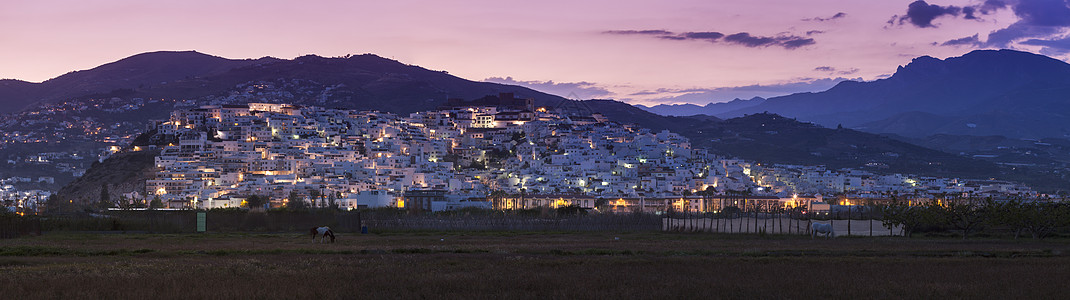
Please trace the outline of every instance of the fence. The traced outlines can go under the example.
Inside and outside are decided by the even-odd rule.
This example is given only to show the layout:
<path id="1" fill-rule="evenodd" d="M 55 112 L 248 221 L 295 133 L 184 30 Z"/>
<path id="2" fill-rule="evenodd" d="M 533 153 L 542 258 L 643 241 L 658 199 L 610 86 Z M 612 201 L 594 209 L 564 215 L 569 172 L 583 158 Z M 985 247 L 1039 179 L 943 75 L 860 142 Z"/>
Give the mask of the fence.
<path id="1" fill-rule="evenodd" d="M 35 218 L 15 216 L 16 215 L 0 215 L 0 238 L 5 239 L 31 235 L 40 235 L 42 230 L 40 219 Z"/>
<path id="2" fill-rule="evenodd" d="M 230 211 L 206 211 L 207 232 L 304 232 L 315 226 L 329 226 L 337 232 L 359 232 L 363 225 L 374 231 L 409 230 L 485 231 L 661 231 L 662 223 L 660 216 L 640 214 L 614 215 L 583 215 L 551 216 L 492 213 L 469 215 L 411 215 L 396 212 L 282 211 L 256 212 L 233 210 Z M 45 230 L 92 231 L 128 231 L 162 233 L 191 233 L 196 231 L 196 211 L 113 211 L 105 215 L 67 216 L 45 218 Z"/>
<path id="3" fill-rule="evenodd" d="M 812 223 L 831 224 L 833 229 L 832 236 L 898 236 L 903 234 L 901 225 L 890 228 L 884 226 L 881 220 L 837 220 L 799 219 L 784 217 L 757 218 L 753 217 L 721 218 L 710 218 L 664 218 L 662 229 L 666 231 L 735 233 L 797 234 L 802 235 L 809 235 Z"/>
<path id="4" fill-rule="evenodd" d="M 551 218 L 508 215 L 492 216 L 423 216 L 396 218 L 376 218 L 364 220 L 366 224 L 371 228 L 394 230 L 438 230 L 461 231 L 658 231 L 661 227 L 661 221 L 659 216 L 638 214 L 618 215 L 607 214 L 603 215 L 577 216 Z"/>

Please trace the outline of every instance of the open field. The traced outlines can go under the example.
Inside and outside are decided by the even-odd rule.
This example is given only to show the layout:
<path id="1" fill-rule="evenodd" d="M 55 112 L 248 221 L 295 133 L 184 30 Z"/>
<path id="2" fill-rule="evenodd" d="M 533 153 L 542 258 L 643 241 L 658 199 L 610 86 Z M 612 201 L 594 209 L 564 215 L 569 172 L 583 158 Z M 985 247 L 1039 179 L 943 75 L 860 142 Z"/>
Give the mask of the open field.
<path id="1" fill-rule="evenodd" d="M 1070 244 L 1065 240 L 982 240 L 879 238 L 839 238 L 827 240 L 806 237 L 656 233 L 536 233 L 484 232 L 478 233 L 414 232 L 340 236 L 336 244 L 312 244 L 304 234 L 121 234 L 53 233 L 35 237 L 0 240 L 0 294 L 28 298 L 458 298 L 463 297 L 486 298 L 740 298 L 747 297 L 797 299 L 822 297 L 905 298 L 1060 298 L 1067 292 L 1066 279 L 1070 277 Z"/>

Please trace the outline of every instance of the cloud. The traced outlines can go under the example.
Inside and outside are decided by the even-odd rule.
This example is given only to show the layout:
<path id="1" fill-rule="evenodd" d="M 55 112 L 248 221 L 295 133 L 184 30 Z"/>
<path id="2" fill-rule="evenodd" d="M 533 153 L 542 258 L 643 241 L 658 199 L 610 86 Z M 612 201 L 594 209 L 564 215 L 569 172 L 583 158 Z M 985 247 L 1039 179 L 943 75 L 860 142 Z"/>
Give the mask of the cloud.
<path id="1" fill-rule="evenodd" d="M 712 42 L 714 42 L 721 38 L 725 36 L 724 34 L 717 32 L 687 32 L 680 35 L 683 39 L 702 40 L 706 40 Z"/>
<path id="2" fill-rule="evenodd" d="M 562 82 L 560 83 L 552 81 L 519 81 L 509 77 L 504 78 L 498 77 L 491 77 L 483 80 L 483 81 L 503 84 L 523 86 L 543 92 L 566 97 L 577 97 L 581 99 L 591 99 L 613 95 L 613 93 L 602 87 L 590 82 Z"/>
<path id="3" fill-rule="evenodd" d="M 856 73 L 861 70 L 857 68 L 853 68 L 842 70 L 829 66 L 820 66 L 814 68 L 813 71 L 824 72 L 829 74 L 842 75 L 850 75 Z"/>
<path id="4" fill-rule="evenodd" d="M 608 31 L 602 31 L 603 34 L 628 35 L 670 35 L 674 33 L 664 30 L 610 30 Z"/>
<path id="5" fill-rule="evenodd" d="M 747 31 L 734 34 L 723 37 L 725 42 L 739 44 L 748 47 L 766 47 L 776 45 L 782 46 L 787 49 L 792 49 L 816 43 L 812 38 L 806 38 L 795 36 L 780 36 L 776 37 L 756 36 L 751 36 Z"/>
<path id="6" fill-rule="evenodd" d="M 1020 0 L 1009 4 L 1019 20 L 1008 27 L 991 32 L 985 45 L 996 47 L 1005 47 L 1012 43 L 1022 40 L 1047 40 L 1059 37 L 1052 37 L 1070 26 L 1070 8 L 1064 0 Z M 1032 41 L 1029 45 L 1041 45 L 1036 41 Z"/>
<path id="7" fill-rule="evenodd" d="M 790 50 L 811 45 L 816 44 L 815 39 L 787 34 L 782 34 L 775 36 L 753 36 L 746 32 L 741 32 L 729 35 L 713 31 L 676 33 L 664 30 L 610 30 L 601 32 L 604 34 L 619 35 L 637 35 L 652 36 L 659 39 L 680 41 L 693 40 L 703 41 L 713 43 L 723 43 L 740 45 L 754 48 L 761 47 L 778 46 Z M 821 31 L 808 31 L 807 35 L 821 33 Z"/>
<path id="8" fill-rule="evenodd" d="M 931 23 L 935 18 L 946 15 L 954 16 L 958 16 L 962 9 L 962 8 L 955 6 L 946 6 L 946 7 L 928 3 L 922 0 L 909 3 L 907 13 L 899 19 L 900 23 L 907 21 L 916 26 L 921 28 L 930 27 L 937 27 Z"/>
<path id="9" fill-rule="evenodd" d="M 818 17 L 802 19 L 802 21 L 811 21 L 822 22 L 829 21 L 846 17 L 847 14 L 843 12 L 838 12 L 832 16 L 827 18 Z"/>
<path id="10" fill-rule="evenodd" d="M 954 46 L 963 45 L 976 46 L 982 44 L 979 39 L 979 34 L 973 34 L 975 35 L 957 39 L 953 39 L 948 41 L 946 41 L 940 44 L 942 46 Z"/>
<path id="11" fill-rule="evenodd" d="M 769 37 L 751 36 L 750 34 L 745 32 L 733 34 L 725 37 L 725 41 L 727 42 L 740 44 L 749 47 L 756 47 L 767 46 L 776 43 L 776 39 Z"/>
<path id="12" fill-rule="evenodd" d="M 1063 38 L 1051 40 L 1031 39 L 1021 42 L 1021 44 L 1029 45 L 1042 46 L 1041 54 L 1052 56 L 1064 55 L 1065 54 L 1070 53 L 1070 37 L 1063 37 Z"/>
<path id="13" fill-rule="evenodd" d="M 812 45 L 816 43 L 814 39 L 810 38 L 805 38 L 797 37 L 789 37 L 781 42 L 781 45 L 788 49 L 793 49 L 805 46 Z"/>
<path id="14" fill-rule="evenodd" d="M 761 97 L 765 98 L 803 92 L 814 92 L 828 90 L 840 82 L 849 80 L 862 81 L 861 77 L 852 79 L 840 77 L 834 78 L 799 78 L 792 82 L 770 85 L 755 85 L 715 88 L 664 89 L 641 91 L 628 96 L 644 96 L 661 95 L 661 97 L 643 97 L 648 99 L 642 101 L 650 103 L 691 103 L 703 105 L 709 103 L 730 101 L 734 99 L 749 99 L 755 97 Z M 636 99 L 623 99 L 627 101 Z"/>
<path id="15" fill-rule="evenodd" d="M 988 33 L 986 40 L 982 41 L 979 34 L 932 44 L 944 46 L 962 46 L 1004 48 L 1012 48 L 1016 45 L 1038 46 L 1042 47 L 1039 53 L 1047 55 L 1060 55 L 1070 53 L 1070 47 L 1067 34 L 1070 33 L 1070 3 L 1066 0 L 987 0 L 977 4 L 960 7 L 935 5 L 919 0 L 909 4 L 907 14 L 903 16 L 894 16 L 888 23 L 893 26 L 897 21 L 901 25 L 907 22 L 919 28 L 935 28 L 934 19 L 949 16 L 972 20 L 980 20 L 980 15 L 987 15 L 1002 9 L 1009 9 L 1018 17 L 1017 21 L 1003 28 Z"/>
<path id="16" fill-rule="evenodd" d="M 809 36 L 811 35 L 824 33 L 824 31 L 818 30 L 810 30 L 805 33 L 805 35 Z"/>
<path id="17" fill-rule="evenodd" d="M 895 25 L 897 21 L 899 25 L 901 25 L 908 22 L 913 25 L 920 28 L 933 28 L 938 27 L 931 22 L 937 18 L 945 16 L 957 17 L 961 14 L 963 19 L 972 20 L 981 20 L 980 15 L 987 15 L 999 9 L 1007 8 L 1008 4 L 1002 0 L 987 0 L 980 4 L 961 7 L 952 5 L 946 6 L 942 6 L 935 4 L 930 4 L 922 0 L 918 0 L 909 4 L 905 15 L 901 16 L 897 15 L 892 17 L 888 22 L 889 25 Z"/>

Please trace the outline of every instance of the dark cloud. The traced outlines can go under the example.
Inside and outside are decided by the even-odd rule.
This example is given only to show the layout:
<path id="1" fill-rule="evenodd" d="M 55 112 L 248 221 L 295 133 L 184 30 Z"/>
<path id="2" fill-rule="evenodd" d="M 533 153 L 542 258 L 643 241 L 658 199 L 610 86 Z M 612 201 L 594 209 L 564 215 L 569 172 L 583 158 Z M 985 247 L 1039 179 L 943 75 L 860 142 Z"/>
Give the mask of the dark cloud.
<path id="1" fill-rule="evenodd" d="M 962 8 L 954 6 L 946 6 L 946 7 L 928 3 L 922 0 L 918 0 L 909 4 L 907 12 L 905 16 L 900 17 L 899 22 L 901 23 L 906 21 L 918 27 L 937 27 L 931 23 L 935 18 L 946 15 L 957 16 L 962 10 Z"/>
<path id="2" fill-rule="evenodd" d="M 590 99 L 613 95 L 610 91 L 591 82 L 569 82 L 539 81 L 521 81 L 515 80 L 511 77 L 502 78 L 500 77 L 492 77 L 483 80 L 486 82 L 523 86 L 543 92 L 557 95 L 567 97 L 572 94 L 582 99 Z"/>
<path id="3" fill-rule="evenodd" d="M 714 102 L 726 102 L 737 98 L 744 99 L 749 99 L 757 96 L 766 98 L 803 92 L 814 92 L 828 90 L 840 82 L 850 80 L 861 81 L 861 78 L 849 78 L 838 77 L 834 78 L 798 78 L 793 82 L 771 85 L 754 85 L 705 89 L 701 88 L 683 89 L 659 89 L 652 91 L 642 91 L 630 95 L 637 96 L 642 95 L 647 96 L 651 95 L 664 94 L 664 97 L 656 98 L 647 101 L 662 103 L 689 103 L 704 104 Z"/>
<path id="4" fill-rule="evenodd" d="M 811 38 L 804 38 L 792 36 L 781 42 L 781 45 L 788 49 L 793 49 L 805 46 L 816 44 L 815 40 Z"/>
<path id="5" fill-rule="evenodd" d="M 1019 23 L 1023 23 L 1034 26 L 1046 26 L 1059 27 L 1070 26 L 1070 9 L 1064 0 L 1022 0 L 1012 7 L 1016 15 L 1020 18 Z"/>
<path id="6" fill-rule="evenodd" d="M 777 45 L 782 46 L 787 49 L 793 49 L 804 46 L 815 44 L 814 40 L 810 38 L 805 38 L 791 35 L 785 36 L 770 37 L 764 36 L 753 36 L 746 32 L 742 32 L 723 37 L 725 42 L 738 44 L 749 47 L 765 47 Z"/>
<path id="7" fill-rule="evenodd" d="M 1064 37 L 1062 38 L 1049 40 L 1035 39 L 1031 39 L 1021 42 L 1021 44 L 1029 45 L 1042 46 L 1041 54 L 1048 55 L 1062 55 L 1070 53 L 1070 37 Z"/>
<path id="8" fill-rule="evenodd" d="M 671 40 L 687 40 L 688 38 L 681 36 L 670 35 L 666 35 L 664 36 L 659 36 L 658 38 L 662 39 Z"/>
<path id="9" fill-rule="evenodd" d="M 604 31 L 601 33 L 605 34 L 628 35 L 670 35 L 674 33 L 664 30 L 610 30 L 608 31 Z"/>
<path id="10" fill-rule="evenodd" d="M 830 17 L 824 18 L 820 17 L 808 18 L 802 20 L 804 21 L 813 21 L 820 22 L 829 21 L 846 17 L 847 14 L 843 12 L 839 12 Z"/>
<path id="11" fill-rule="evenodd" d="M 964 7 L 963 6 L 962 11 L 964 15 L 964 19 L 971 19 L 969 20 L 977 19 L 976 15 L 975 17 L 976 8 L 972 7 Z"/>
<path id="12" fill-rule="evenodd" d="M 906 16 L 894 16 L 888 21 L 889 25 L 909 23 L 919 28 L 934 28 L 933 19 L 950 16 L 971 20 L 981 20 L 981 16 L 990 14 L 1002 9 L 1011 9 L 1018 20 L 1004 28 L 990 32 L 985 41 L 981 41 L 979 34 L 932 44 L 944 46 L 961 46 L 1007 48 L 1017 44 L 1043 47 L 1039 52 L 1046 55 L 1058 55 L 1070 53 L 1070 47 L 1066 46 L 1067 34 L 1070 29 L 1070 0 L 986 0 L 978 4 L 961 7 L 953 6 L 942 6 L 919 0 L 909 4 Z"/>
<path id="13" fill-rule="evenodd" d="M 850 75 L 856 73 L 861 70 L 857 68 L 852 68 L 845 70 L 840 70 L 836 68 L 829 66 L 820 66 L 814 68 L 814 71 L 825 72 L 830 74 L 841 75 Z"/>
<path id="14" fill-rule="evenodd" d="M 887 23 L 890 25 L 909 23 L 917 27 L 924 28 L 933 28 L 937 27 L 932 22 L 937 18 L 945 16 L 957 17 L 962 14 L 963 19 L 972 20 L 981 20 L 980 15 L 987 15 L 999 9 L 1007 8 L 1008 4 L 1002 0 L 988 0 L 980 4 L 961 7 L 955 6 L 942 6 L 935 4 L 930 4 L 922 0 L 918 0 L 909 4 L 905 16 L 894 15 Z"/>
<path id="15" fill-rule="evenodd" d="M 976 46 L 982 44 L 979 40 L 979 35 L 975 33 L 975 35 L 952 40 L 946 41 L 940 44 L 942 46 L 954 46 L 963 45 Z"/>
<path id="16" fill-rule="evenodd" d="M 844 70 L 836 72 L 836 74 L 841 75 L 852 75 L 860 71 L 860 69 L 856 68 L 850 68 L 852 69 Z"/>
<path id="17" fill-rule="evenodd" d="M 721 38 L 725 36 L 724 34 L 717 32 L 688 32 L 681 34 L 680 38 L 681 37 L 685 39 L 690 39 L 707 40 L 711 42 L 714 42 Z"/>
<path id="18" fill-rule="evenodd" d="M 652 36 L 660 39 L 681 41 L 686 40 L 696 40 L 714 43 L 725 43 L 741 45 L 748 47 L 760 47 L 779 46 L 790 50 L 810 45 L 816 44 L 815 39 L 785 34 L 781 34 L 776 36 L 753 36 L 746 32 L 742 32 L 728 35 L 718 32 L 711 31 L 703 32 L 686 32 L 678 34 L 670 31 L 662 30 L 611 30 L 602 32 L 603 34 L 624 35 L 641 35 Z M 821 33 L 821 31 L 809 31 L 806 35 Z"/>
<path id="19" fill-rule="evenodd" d="M 977 8 L 984 14 L 987 14 L 993 11 L 1005 8 L 1009 5 L 1005 1 L 999 0 L 987 0 L 981 5 Z"/>
<path id="20" fill-rule="evenodd" d="M 1029 45 L 1043 46 L 1042 53 L 1064 53 L 1061 49 L 1059 41 L 1066 38 L 1058 35 L 1070 27 L 1070 8 L 1065 0 L 1019 0 L 1015 1 L 986 1 L 984 5 L 993 10 L 1005 7 L 1010 7 L 1019 20 L 1008 27 L 991 32 L 983 45 L 993 47 L 1005 47 L 1017 41 L 1023 41 L 1022 44 Z"/>
<path id="21" fill-rule="evenodd" d="M 1020 21 L 1005 28 L 1001 29 L 989 33 L 988 38 L 985 44 L 994 47 L 1006 47 L 1015 41 L 1030 38 L 1038 38 L 1050 36 L 1059 32 L 1060 28 L 1048 26 L 1036 26 L 1027 24 Z"/>
<path id="22" fill-rule="evenodd" d="M 743 32 L 734 34 L 725 37 L 725 41 L 727 42 L 739 44 L 749 47 L 758 47 L 767 46 L 776 43 L 775 39 L 771 37 L 752 36 L 746 32 Z"/>
<path id="23" fill-rule="evenodd" d="M 824 33 L 824 31 L 816 30 L 810 30 L 805 33 L 805 35 L 810 36 L 815 34 L 819 34 Z"/>

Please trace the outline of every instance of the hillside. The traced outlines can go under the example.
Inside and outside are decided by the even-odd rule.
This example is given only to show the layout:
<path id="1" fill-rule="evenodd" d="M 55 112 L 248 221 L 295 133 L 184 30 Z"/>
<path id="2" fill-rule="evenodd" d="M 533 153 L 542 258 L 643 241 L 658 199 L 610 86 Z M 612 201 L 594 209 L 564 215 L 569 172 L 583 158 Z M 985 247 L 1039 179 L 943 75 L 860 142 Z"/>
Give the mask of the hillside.
<path id="1" fill-rule="evenodd" d="M 0 105 L 0 113 L 17 111 L 29 105 L 37 99 L 38 94 L 44 90 L 39 88 L 40 84 L 10 79 L 4 79 L 0 81 Z"/>
<path id="2" fill-rule="evenodd" d="M 16 92 L 0 89 L 0 114 L 20 111 L 35 103 L 47 103 L 82 97 L 105 94 L 117 91 L 147 90 L 159 85 L 163 85 L 176 80 L 190 80 L 227 71 L 237 67 L 275 60 L 270 58 L 255 60 L 232 60 L 191 51 L 162 51 L 138 54 L 115 62 L 102 65 L 88 70 L 74 71 L 38 84 L 26 83 L 21 84 L 20 91 Z"/>
<path id="3" fill-rule="evenodd" d="M 343 58 L 328 58 L 310 55 L 288 60 L 271 58 L 232 60 L 191 51 L 179 52 L 164 52 L 139 54 L 88 70 L 73 72 L 36 84 L 9 79 L 0 84 L 0 114 L 20 111 L 35 103 L 48 103 L 71 99 L 102 98 L 114 97 L 134 98 L 193 99 L 213 96 L 224 97 L 235 91 L 237 85 L 250 82 L 287 83 L 296 81 L 313 84 L 331 91 L 314 95 L 298 95 L 298 104 L 314 104 L 324 106 L 388 111 L 403 113 L 432 109 L 445 102 L 446 98 L 462 98 L 469 99 L 506 92 L 514 92 L 519 96 L 533 98 L 541 105 L 554 105 L 566 99 L 522 87 L 465 80 L 441 71 L 434 71 L 369 54 L 350 56 Z"/>
<path id="4" fill-rule="evenodd" d="M 99 200 L 101 188 L 106 184 L 112 197 L 116 199 L 123 193 L 136 192 L 145 195 L 145 181 L 155 176 L 154 160 L 159 151 L 140 151 L 120 153 L 101 162 L 94 163 L 83 176 L 76 179 L 59 190 L 58 195 L 64 199 L 71 199 L 81 203 L 91 203 Z"/>
<path id="5" fill-rule="evenodd" d="M 1000 170 L 995 164 L 963 157 L 872 134 L 849 129 L 830 129 L 773 114 L 762 113 L 726 120 L 692 133 L 694 145 L 704 147 L 714 152 L 761 162 L 803 165 L 824 165 L 834 168 L 859 168 L 879 172 L 911 173 L 936 176 L 951 176 L 974 177 L 998 174 Z"/>
<path id="6" fill-rule="evenodd" d="M 975 135 L 1002 135 L 1015 138 L 1063 137 L 1070 133 L 1070 100 L 1066 96 L 1070 91 L 1070 64 L 1040 55 L 1008 50 L 977 50 L 962 56 L 941 60 L 926 56 L 915 58 L 910 64 L 900 67 L 890 78 L 867 82 L 845 81 L 826 91 L 815 93 L 803 93 L 771 98 L 761 104 L 724 113 L 719 117 L 733 117 L 762 112 L 770 112 L 831 127 L 842 126 L 878 133 L 891 133 L 913 137 L 923 137 L 936 134 Z"/>

